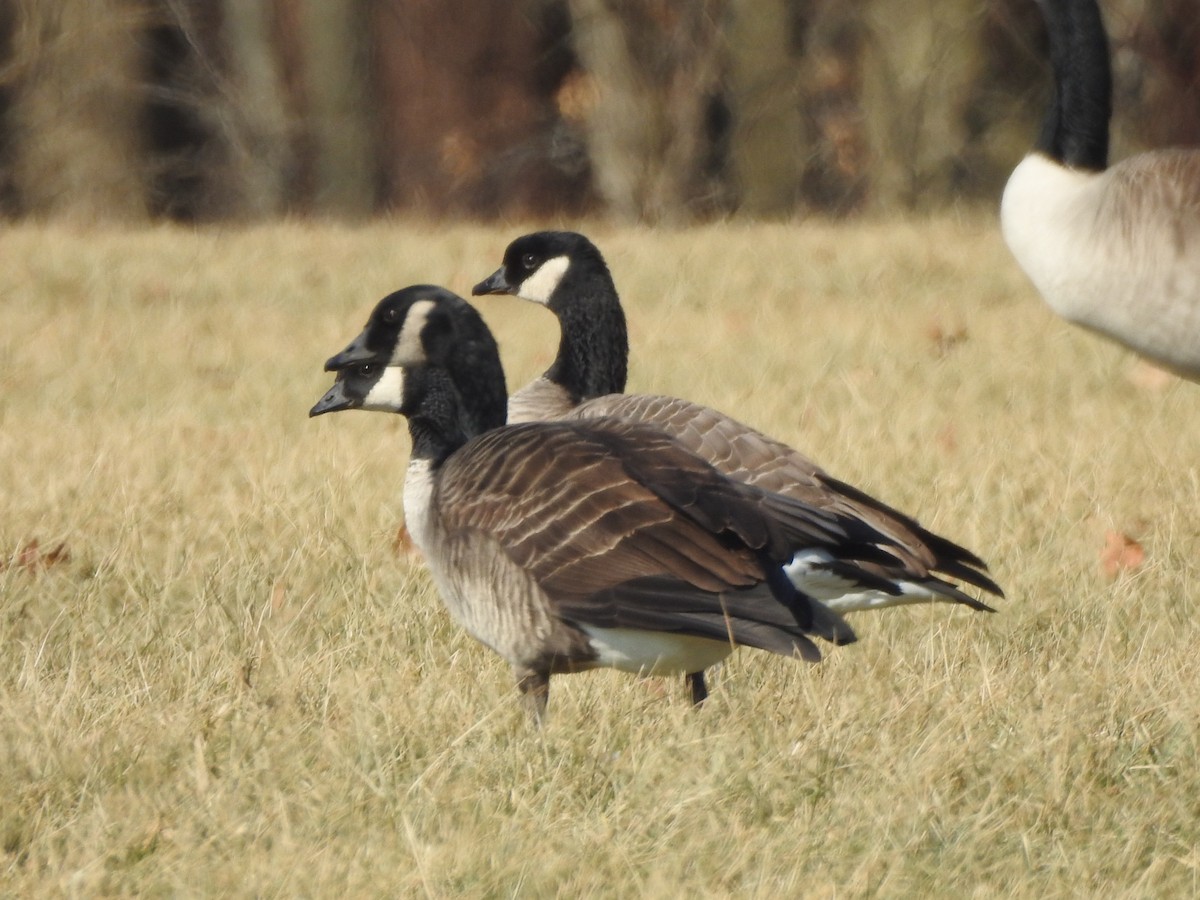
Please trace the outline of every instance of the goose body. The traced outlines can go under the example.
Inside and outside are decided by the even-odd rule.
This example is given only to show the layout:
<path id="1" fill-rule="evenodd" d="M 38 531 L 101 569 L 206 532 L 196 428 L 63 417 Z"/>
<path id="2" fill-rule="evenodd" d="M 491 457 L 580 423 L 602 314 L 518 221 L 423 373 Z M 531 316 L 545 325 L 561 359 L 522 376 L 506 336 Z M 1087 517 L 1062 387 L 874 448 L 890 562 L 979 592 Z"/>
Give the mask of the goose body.
<path id="1" fill-rule="evenodd" d="M 1000 587 L 985 573 L 986 565 L 972 552 L 923 528 L 915 520 L 835 478 L 802 453 L 714 409 L 679 398 L 624 394 L 628 351 L 626 324 L 614 282 L 599 250 L 585 236 L 570 232 L 540 232 L 516 238 L 507 248 L 500 269 L 473 289 L 475 294 L 508 293 L 547 306 L 560 320 L 561 334 L 557 357 L 545 374 L 509 398 L 509 420 L 614 417 L 658 426 L 725 474 L 746 483 L 788 495 L 814 506 L 858 518 L 890 537 L 889 561 L 864 563 L 862 567 L 890 584 L 889 588 L 860 584 L 840 573 L 837 562 L 818 555 L 795 558 L 787 569 L 797 587 L 841 613 L 934 601 L 960 603 L 981 611 L 991 608 L 958 588 L 947 576 L 1001 596 Z"/>
<path id="2" fill-rule="evenodd" d="M 1108 167 L 1108 132 L 1111 107 L 1111 77 L 1107 39 L 1095 0 L 1043 0 L 1040 5 L 1047 23 L 1056 89 L 1035 146 L 1009 177 L 1001 202 L 1001 230 L 1013 255 L 1051 309 L 1063 318 L 1106 336 L 1191 379 L 1200 379 L 1200 149 L 1151 150 Z"/>
<path id="3" fill-rule="evenodd" d="M 474 360 L 456 380 L 440 365 L 391 366 L 362 363 L 341 365 L 335 385 L 312 410 L 312 415 L 354 408 L 403 413 L 408 419 L 413 448 L 403 490 L 408 531 L 424 554 L 447 609 L 462 628 L 511 663 L 520 688 L 538 719 L 544 714 L 550 675 L 604 666 L 638 673 L 687 673 L 696 703 L 707 695 L 702 671 L 743 645 L 816 662 L 820 657 L 813 636 L 840 644 L 854 641 L 853 631 L 836 614 L 796 590 L 781 569 L 798 549 L 837 558 L 870 557 L 886 538 L 861 523 L 728 478 L 658 429 L 613 418 L 487 427 L 504 417 L 504 378 L 495 346 L 480 319 L 460 322 L 465 302 L 441 289 L 421 285 L 388 297 L 386 309 L 403 309 L 426 351 L 435 345 L 450 358 Z"/>

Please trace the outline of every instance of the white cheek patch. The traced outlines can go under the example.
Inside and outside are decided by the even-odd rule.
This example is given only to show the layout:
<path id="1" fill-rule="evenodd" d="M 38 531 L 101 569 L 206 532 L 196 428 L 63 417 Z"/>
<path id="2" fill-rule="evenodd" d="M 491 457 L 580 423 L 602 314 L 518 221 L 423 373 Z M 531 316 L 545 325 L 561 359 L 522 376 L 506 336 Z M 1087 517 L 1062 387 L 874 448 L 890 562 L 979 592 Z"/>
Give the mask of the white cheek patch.
<path id="1" fill-rule="evenodd" d="M 383 368 L 383 374 L 365 397 L 362 406 L 363 410 L 390 412 L 397 412 L 403 407 L 404 391 L 404 371 L 401 367 L 393 366 Z"/>
<path id="2" fill-rule="evenodd" d="M 520 298 L 544 305 L 548 304 L 552 295 L 557 288 L 568 268 L 570 262 L 569 257 L 563 255 L 547 260 L 531 275 L 521 283 L 516 294 Z"/>
<path id="3" fill-rule="evenodd" d="M 426 325 L 429 313 L 436 304 L 430 300 L 421 300 L 413 304 L 409 309 L 392 354 L 389 366 L 412 366 L 427 362 L 426 356 L 421 338 L 421 334 Z"/>

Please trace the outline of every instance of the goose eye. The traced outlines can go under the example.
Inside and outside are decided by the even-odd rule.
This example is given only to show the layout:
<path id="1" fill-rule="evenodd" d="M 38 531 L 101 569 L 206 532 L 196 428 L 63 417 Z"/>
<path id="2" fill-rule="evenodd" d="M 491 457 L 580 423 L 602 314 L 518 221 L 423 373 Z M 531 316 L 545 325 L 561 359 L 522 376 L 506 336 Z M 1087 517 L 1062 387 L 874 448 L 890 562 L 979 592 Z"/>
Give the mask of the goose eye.
<path id="1" fill-rule="evenodd" d="M 368 363 L 357 366 L 355 370 L 358 376 L 364 378 L 371 378 L 375 376 L 379 368 L 377 364 Z"/>
<path id="2" fill-rule="evenodd" d="M 395 308 L 387 308 L 383 314 L 383 318 L 386 323 L 393 324 L 399 320 L 399 311 Z"/>
<path id="3" fill-rule="evenodd" d="M 521 261 L 522 264 L 525 269 L 530 270 L 534 269 L 537 264 L 537 256 L 532 253 L 527 253 L 522 256 Z"/>

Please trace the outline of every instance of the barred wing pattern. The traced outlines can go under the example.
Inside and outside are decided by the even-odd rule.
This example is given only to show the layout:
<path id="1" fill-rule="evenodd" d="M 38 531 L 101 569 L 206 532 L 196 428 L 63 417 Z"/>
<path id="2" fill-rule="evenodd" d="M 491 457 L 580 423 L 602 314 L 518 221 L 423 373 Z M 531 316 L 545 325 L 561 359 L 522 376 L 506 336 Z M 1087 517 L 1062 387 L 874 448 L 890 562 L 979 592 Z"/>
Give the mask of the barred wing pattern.
<path id="1" fill-rule="evenodd" d="M 578 420 L 612 416 L 626 420 L 653 424 L 726 475 L 738 481 L 784 495 L 835 515 L 842 521 L 858 521 L 881 536 L 880 554 L 851 557 L 864 570 L 885 579 L 916 580 L 935 592 L 979 610 L 992 608 L 937 577 L 938 572 L 1001 596 L 1001 588 L 983 572 L 985 563 L 970 551 L 921 527 L 916 521 L 859 490 L 826 474 L 817 464 L 789 446 L 711 408 L 677 398 L 656 395 L 612 394 L 583 402 L 569 416 Z"/>
<path id="2" fill-rule="evenodd" d="M 847 539 L 835 518 L 781 497 L 762 508 L 765 494 L 722 477 L 656 429 L 612 419 L 585 423 L 562 422 L 510 427 L 485 434 L 464 446 L 443 467 L 437 501 L 447 538 L 472 532 L 487 534 L 520 569 L 529 572 L 559 614 L 584 624 L 666 630 L 727 639 L 732 629 L 727 619 L 744 619 L 772 627 L 807 630 L 843 644 L 854 635 L 840 618 L 792 589 L 776 568 L 801 538 L 831 549 Z M 682 610 L 696 617 L 692 627 L 675 617 Z"/>

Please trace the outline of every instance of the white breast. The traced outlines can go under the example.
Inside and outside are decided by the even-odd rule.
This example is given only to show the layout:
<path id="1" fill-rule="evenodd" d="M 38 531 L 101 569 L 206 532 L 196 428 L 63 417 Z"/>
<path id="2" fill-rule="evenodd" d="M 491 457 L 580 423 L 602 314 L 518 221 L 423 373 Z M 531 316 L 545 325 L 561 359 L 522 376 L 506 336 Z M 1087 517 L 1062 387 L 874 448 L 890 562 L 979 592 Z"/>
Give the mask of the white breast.
<path id="1" fill-rule="evenodd" d="M 1049 306 L 1062 317 L 1111 337 L 1139 353 L 1192 376 L 1200 375 L 1200 211 L 1188 209 L 1180 191 L 1169 189 L 1169 179 L 1156 172 L 1151 160 L 1132 160 L 1099 173 L 1074 171 L 1038 154 L 1030 154 L 1015 169 L 1002 196 L 1001 221 L 1003 235 L 1014 256 Z"/>
<path id="2" fill-rule="evenodd" d="M 434 484 L 431 461 L 426 459 L 411 459 L 407 470 L 403 494 L 403 503 L 405 515 L 405 524 L 414 543 L 425 555 L 428 560 L 435 549 L 436 523 L 432 503 Z"/>
<path id="3" fill-rule="evenodd" d="M 1006 186 L 1001 203 L 1001 223 L 1003 235 L 1016 260 L 1054 311 L 1072 321 L 1085 323 L 1094 316 L 1094 309 L 1100 300 L 1091 288 L 1093 274 L 1103 263 L 1093 239 L 1092 227 L 1102 188 L 1096 173 L 1075 171 L 1062 166 L 1039 154 L 1029 154 L 1015 169 Z"/>
<path id="4" fill-rule="evenodd" d="M 488 536 L 478 533 L 450 535 L 444 529 L 437 504 L 436 481 L 429 460 L 414 459 L 410 462 L 405 480 L 404 505 L 407 528 L 414 543 L 422 552 L 442 600 L 452 618 L 473 637 L 515 665 L 535 655 L 551 629 L 546 600 L 532 578 L 518 566 Z"/>

